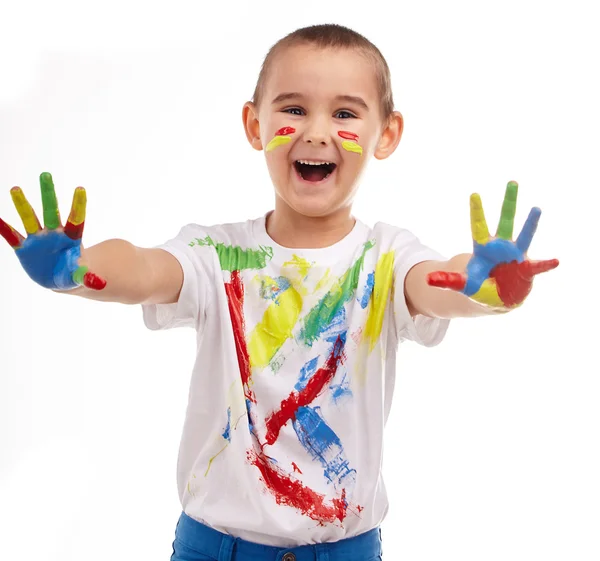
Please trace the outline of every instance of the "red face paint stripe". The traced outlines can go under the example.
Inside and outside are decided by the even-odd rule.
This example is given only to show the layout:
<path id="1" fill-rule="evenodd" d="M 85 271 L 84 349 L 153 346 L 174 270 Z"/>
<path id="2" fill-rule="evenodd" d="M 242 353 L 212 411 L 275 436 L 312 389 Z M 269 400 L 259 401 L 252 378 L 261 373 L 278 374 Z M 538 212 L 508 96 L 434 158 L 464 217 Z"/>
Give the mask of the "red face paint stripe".
<path id="1" fill-rule="evenodd" d="M 316 521 L 323 523 L 327 522 L 332 523 L 336 520 L 343 522 L 346 515 L 348 505 L 345 499 L 345 488 L 340 499 L 333 499 L 331 505 L 326 504 L 324 495 L 320 494 L 305 486 L 299 481 L 291 479 L 288 475 L 270 464 L 263 455 L 259 456 L 251 449 L 248 453 L 250 462 L 260 470 L 265 483 L 275 497 L 277 503 L 290 506 L 298 509 L 305 515 Z"/>
<path id="2" fill-rule="evenodd" d="M 252 402 L 257 403 L 253 393 L 249 388 L 249 383 L 251 376 L 251 371 L 249 361 L 249 355 L 245 338 L 245 323 L 243 313 L 244 289 L 239 270 L 234 270 L 231 274 L 231 283 L 225 283 L 225 288 L 228 299 L 229 311 L 233 330 L 240 373 L 244 388 L 246 398 Z"/>
<path id="3" fill-rule="evenodd" d="M 84 227 L 85 221 L 78 225 L 75 225 L 71 222 L 67 222 L 64 228 L 64 232 L 70 239 L 77 240 L 82 238 Z"/>
<path id="4" fill-rule="evenodd" d="M 355 141 L 360 137 L 356 134 L 348 131 L 338 131 L 338 135 L 342 138 Z"/>
<path id="5" fill-rule="evenodd" d="M 19 247 L 21 243 L 21 238 L 15 230 L 1 219 L 0 220 L 0 234 L 7 242 L 11 247 L 15 249 Z"/>
<path id="6" fill-rule="evenodd" d="M 327 360 L 326 364 L 315 373 L 301 392 L 292 392 L 289 397 L 281 403 L 280 410 L 273 413 L 266 421 L 267 434 L 266 435 L 266 442 L 271 445 L 277 440 L 280 430 L 289 420 L 294 419 L 297 411 L 299 407 L 308 405 L 319 395 L 325 386 L 334 376 L 343 354 L 344 343 L 339 335 L 331 354 Z"/>
<path id="7" fill-rule="evenodd" d="M 296 131 L 297 130 L 292 127 L 287 126 L 279 129 L 275 134 L 275 136 L 283 136 L 295 133 Z"/>

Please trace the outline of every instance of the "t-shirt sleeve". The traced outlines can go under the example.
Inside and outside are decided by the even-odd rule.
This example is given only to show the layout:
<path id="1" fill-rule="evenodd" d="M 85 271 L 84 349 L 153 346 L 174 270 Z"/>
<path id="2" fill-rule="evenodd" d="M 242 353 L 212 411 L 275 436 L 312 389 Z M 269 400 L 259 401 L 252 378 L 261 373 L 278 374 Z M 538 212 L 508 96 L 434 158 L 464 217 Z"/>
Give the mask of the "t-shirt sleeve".
<path id="1" fill-rule="evenodd" d="M 193 224 L 183 227 L 176 237 L 157 247 L 170 253 L 179 261 L 183 271 L 183 283 L 178 302 L 170 304 L 142 304 L 144 324 L 151 330 L 159 330 L 177 327 L 194 327 L 197 331 L 201 328 L 210 297 L 214 265 L 213 258 L 210 248 L 201 248 L 197 246 L 191 246 L 190 242 L 202 235 Z"/>
<path id="2" fill-rule="evenodd" d="M 427 347 L 433 347 L 441 342 L 449 326 L 449 320 L 418 315 L 413 319 L 409 312 L 405 296 L 404 285 L 406 277 L 411 268 L 419 263 L 432 260 L 437 261 L 445 261 L 444 256 L 422 244 L 417 237 L 407 230 L 401 230 L 396 237 L 394 244 L 394 261 L 393 312 L 397 341 L 410 340 Z"/>

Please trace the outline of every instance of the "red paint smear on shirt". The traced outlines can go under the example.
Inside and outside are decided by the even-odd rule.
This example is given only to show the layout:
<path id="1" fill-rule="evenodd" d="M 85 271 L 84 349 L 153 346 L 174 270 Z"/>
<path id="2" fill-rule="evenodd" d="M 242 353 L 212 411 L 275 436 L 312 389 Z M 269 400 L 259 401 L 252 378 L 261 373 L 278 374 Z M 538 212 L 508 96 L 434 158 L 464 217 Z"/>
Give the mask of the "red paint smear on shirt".
<path id="1" fill-rule="evenodd" d="M 266 443 L 273 444 L 277 439 L 281 428 L 290 420 L 295 418 L 295 415 L 299 407 L 308 405 L 319 395 L 326 385 L 334 376 L 339 363 L 343 356 L 344 343 L 339 335 L 333 347 L 332 352 L 324 366 L 319 369 L 312 377 L 302 391 L 298 392 L 296 391 L 292 392 L 288 398 L 282 401 L 280 410 L 272 414 L 266 421 L 267 432 L 266 437 Z"/>
<path id="2" fill-rule="evenodd" d="M 279 129 L 275 134 L 275 136 L 283 136 L 295 133 L 296 131 L 297 130 L 292 127 L 287 126 Z"/>
<path id="3" fill-rule="evenodd" d="M 298 472 L 298 473 L 302 474 L 302 472 L 299 468 L 295 462 L 292 462 L 292 467 L 293 465 L 294 472 Z"/>
<path id="4" fill-rule="evenodd" d="M 5 239 L 12 248 L 17 248 L 21 245 L 21 241 L 17 233 L 6 223 L 0 218 L 0 235 L 5 238 Z"/>
<path id="5" fill-rule="evenodd" d="M 278 468 L 270 464 L 263 454 L 259 455 L 251 449 L 248 453 L 249 461 L 260 470 L 266 485 L 271 490 L 278 504 L 290 506 L 298 509 L 305 515 L 316 521 L 323 523 L 332 523 L 336 520 L 343 522 L 346 515 L 348 504 L 345 499 L 346 491 L 342 490 L 341 498 L 332 500 L 330 505 L 325 503 L 325 496 L 305 486 L 299 481 L 295 480 Z"/>
<path id="6" fill-rule="evenodd" d="M 251 375 L 251 371 L 249 361 L 249 356 L 245 336 L 245 324 L 243 312 L 244 292 L 244 287 L 241 279 L 239 270 L 234 270 L 231 274 L 231 283 L 225 283 L 225 288 L 228 299 L 228 304 L 232 325 L 241 378 L 243 383 L 245 395 L 250 401 L 257 403 L 253 393 L 249 388 L 249 383 Z"/>
<path id="7" fill-rule="evenodd" d="M 75 225 L 71 222 L 67 222 L 64 228 L 64 232 L 70 239 L 77 240 L 82 238 L 84 227 L 85 221 L 78 225 Z"/>
<path id="8" fill-rule="evenodd" d="M 359 138 L 357 134 L 347 131 L 339 131 L 338 134 L 342 138 L 355 141 Z"/>

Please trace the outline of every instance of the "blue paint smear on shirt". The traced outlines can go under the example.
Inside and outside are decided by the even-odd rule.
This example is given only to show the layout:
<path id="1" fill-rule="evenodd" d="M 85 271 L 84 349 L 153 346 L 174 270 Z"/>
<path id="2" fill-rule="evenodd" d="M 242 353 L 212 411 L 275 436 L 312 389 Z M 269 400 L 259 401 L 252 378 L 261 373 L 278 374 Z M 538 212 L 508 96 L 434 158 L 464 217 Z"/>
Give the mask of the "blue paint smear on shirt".
<path id="1" fill-rule="evenodd" d="M 228 419 L 227 423 L 226 428 L 223 434 L 222 433 L 223 438 L 230 442 L 231 442 L 231 433 L 230 429 L 231 419 L 231 407 L 228 407 L 227 412 Z"/>
<path id="2" fill-rule="evenodd" d="M 361 300 L 357 299 L 364 310 L 367 306 L 374 288 L 374 272 L 368 274 L 367 280 L 362 298 Z"/>
<path id="3" fill-rule="evenodd" d="M 300 442 L 309 453 L 313 459 L 319 461 L 324 468 L 324 477 L 336 486 L 348 478 L 351 480 L 344 484 L 355 483 L 356 470 L 349 467 L 349 462 L 345 456 L 345 452 L 339 438 L 327 424 L 321 415 L 319 406 L 315 408 L 304 406 L 298 408 L 293 424 L 294 429 Z"/>

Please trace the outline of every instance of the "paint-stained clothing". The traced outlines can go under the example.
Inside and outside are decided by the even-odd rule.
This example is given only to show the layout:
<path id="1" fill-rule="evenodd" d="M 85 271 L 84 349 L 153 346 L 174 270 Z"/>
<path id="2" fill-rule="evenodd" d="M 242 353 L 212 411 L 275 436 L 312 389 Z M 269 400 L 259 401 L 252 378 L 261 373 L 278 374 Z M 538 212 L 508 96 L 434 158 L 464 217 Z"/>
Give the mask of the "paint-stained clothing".
<path id="1" fill-rule="evenodd" d="M 422 261 L 444 259 L 406 230 L 380 223 L 372 229 L 357 219 L 353 232 L 332 246 L 320 249 L 290 249 L 279 246 L 267 235 L 264 217 L 246 222 L 206 227 L 190 224 L 162 247 L 177 257 L 184 271 L 184 284 L 177 304 L 143 306 L 145 324 L 152 330 L 189 325 L 197 330 L 197 355 L 192 378 L 178 464 L 178 487 L 185 514 L 218 530 L 246 540 L 281 547 L 330 542 L 357 535 L 381 525 L 389 506 L 381 474 L 383 432 L 390 408 L 394 384 L 398 343 L 408 339 L 430 347 L 441 342 L 449 321 L 417 316 L 415 322 L 409 315 L 404 296 L 404 278 L 411 267 Z"/>

